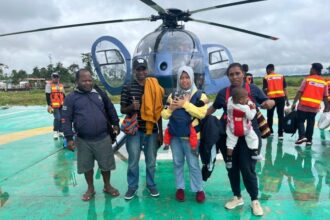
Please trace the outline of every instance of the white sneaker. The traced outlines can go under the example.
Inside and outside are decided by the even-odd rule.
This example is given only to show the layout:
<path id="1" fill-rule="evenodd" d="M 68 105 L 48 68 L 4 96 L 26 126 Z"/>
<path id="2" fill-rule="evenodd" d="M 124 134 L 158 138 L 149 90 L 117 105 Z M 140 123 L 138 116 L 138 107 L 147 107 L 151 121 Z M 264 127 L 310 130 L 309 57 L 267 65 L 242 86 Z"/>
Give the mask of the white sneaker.
<path id="1" fill-rule="evenodd" d="M 262 208 L 258 200 L 253 200 L 251 204 L 251 208 L 254 215 L 258 216 L 262 216 L 264 213 Z"/>
<path id="2" fill-rule="evenodd" d="M 54 139 L 58 139 L 59 135 L 57 131 L 54 131 L 53 136 Z"/>
<path id="3" fill-rule="evenodd" d="M 59 137 L 64 137 L 64 133 L 62 132 L 60 132 L 58 133 Z"/>
<path id="4" fill-rule="evenodd" d="M 260 153 L 259 155 L 255 155 L 251 156 L 252 159 L 257 160 L 259 161 L 264 159 L 262 155 Z"/>
<path id="5" fill-rule="evenodd" d="M 233 200 L 228 201 L 225 205 L 225 209 L 226 208 L 228 209 L 231 210 L 237 207 L 238 206 L 240 206 L 244 204 L 244 202 L 242 198 L 243 197 L 239 198 L 236 196 L 235 196 L 231 199 Z"/>

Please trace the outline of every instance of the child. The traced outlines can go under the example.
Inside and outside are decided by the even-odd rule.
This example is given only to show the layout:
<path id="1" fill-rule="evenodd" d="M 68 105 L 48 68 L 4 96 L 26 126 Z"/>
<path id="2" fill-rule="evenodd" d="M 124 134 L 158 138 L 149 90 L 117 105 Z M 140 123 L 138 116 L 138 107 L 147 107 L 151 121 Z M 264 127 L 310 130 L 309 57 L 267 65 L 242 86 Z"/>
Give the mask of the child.
<path id="1" fill-rule="evenodd" d="M 232 89 L 231 96 L 228 100 L 227 105 L 227 124 L 226 131 L 227 137 L 226 141 L 227 151 L 227 161 L 226 166 L 228 169 L 232 168 L 232 157 L 233 151 L 237 143 L 239 137 L 244 136 L 248 147 L 252 150 L 252 159 L 260 160 L 261 158 L 258 151 L 259 140 L 256 134 L 253 129 L 251 121 L 256 115 L 256 107 L 254 103 L 249 99 L 247 89 L 240 87 Z"/>

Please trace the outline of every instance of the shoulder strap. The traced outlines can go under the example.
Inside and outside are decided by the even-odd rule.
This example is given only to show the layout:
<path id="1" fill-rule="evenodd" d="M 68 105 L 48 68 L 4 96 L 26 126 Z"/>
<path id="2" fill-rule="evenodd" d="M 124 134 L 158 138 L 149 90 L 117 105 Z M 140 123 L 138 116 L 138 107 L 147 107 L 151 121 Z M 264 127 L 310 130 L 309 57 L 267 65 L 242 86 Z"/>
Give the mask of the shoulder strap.
<path id="1" fill-rule="evenodd" d="M 87 96 L 90 101 L 100 110 L 105 117 L 109 128 L 111 130 L 111 134 L 110 134 L 112 141 L 113 139 L 116 143 L 117 141 L 115 137 L 113 137 L 114 133 L 114 131 L 109 117 L 109 113 L 107 108 L 106 107 L 109 101 L 108 98 L 105 93 L 99 86 L 95 85 L 94 84 L 94 88 L 98 93 L 101 96 L 103 104 L 104 104 L 104 108 L 103 110 L 88 96 Z"/>
<path id="2" fill-rule="evenodd" d="M 191 99 L 196 99 L 196 101 L 200 100 L 201 99 L 202 91 L 201 90 L 197 90 Z"/>
<path id="3" fill-rule="evenodd" d="M 230 87 L 227 87 L 226 90 L 226 96 L 225 98 L 226 104 L 230 96 Z"/>

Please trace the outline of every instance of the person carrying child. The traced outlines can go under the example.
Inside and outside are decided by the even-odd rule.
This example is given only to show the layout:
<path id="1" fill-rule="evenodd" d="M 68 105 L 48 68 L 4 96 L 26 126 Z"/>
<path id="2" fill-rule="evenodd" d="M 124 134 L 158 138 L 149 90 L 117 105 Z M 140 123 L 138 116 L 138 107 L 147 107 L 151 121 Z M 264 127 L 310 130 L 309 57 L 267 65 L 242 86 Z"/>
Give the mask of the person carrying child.
<path id="1" fill-rule="evenodd" d="M 168 107 L 164 109 L 161 114 L 164 119 L 169 119 L 168 129 L 165 131 L 164 142 L 166 144 L 170 144 L 173 158 L 174 170 L 176 182 L 176 200 L 182 202 L 185 200 L 184 164 L 186 159 L 189 169 L 190 183 L 191 191 L 196 193 L 196 201 L 200 203 L 204 202 L 205 198 L 205 194 L 203 190 L 202 175 L 200 170 L 198 149 L 200 124 L 198 119 L 202 119 L 206 116 L 208 99 L 206 95 L 196 88 L 194 81 L 194 73 L 192 68 L 188 66 L 183 66 L 178 70 L 177 77 L 177 92 L 169 96 L 167 101 Z"/>
<path id="2" fill-rule="evenodd" d="M 252 152 L 252 159 L 259 160 L 261 159 L 261 157 L 258 150 L 259 142 L 258 136 L 256 134 L 253 129 L 251 121 L 255 117 L 256 113 L 256 105 L 250 100 L 248 96 L 248 92 L 245 88 L 241 87 L 237 87 L 232 90 L 231 94 L 232 96 L 228 99 L 227 106 L 227 120 L 226 133 L 227 137 L 226 141 L 227 151 L 227 159 L 226 166 L 228 169 L 232 168 L 232 160 L 233 150 L 237 144 L 238 138 L 244 136 L 248 147 Z"/>

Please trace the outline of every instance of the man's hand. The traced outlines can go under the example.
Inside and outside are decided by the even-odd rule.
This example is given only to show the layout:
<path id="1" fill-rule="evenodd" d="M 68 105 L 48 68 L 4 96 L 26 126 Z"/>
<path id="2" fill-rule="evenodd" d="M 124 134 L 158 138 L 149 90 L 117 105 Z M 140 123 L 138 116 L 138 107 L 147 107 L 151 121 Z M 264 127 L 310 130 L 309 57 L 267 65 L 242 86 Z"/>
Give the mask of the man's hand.
<path id="1" fill-rule="evenodd" d="M 138 99 L 137 101 L 133 95 L 133 98 L 132 105 L 131 105 L 133 110 L 140 110 L 140 103 Z"/>
<path id="2" fill-rule="evenodd" d="M 72 140 L 70 140 L 69 142 L 68 140 L 67 147 L 70 151 L 74 151 L 76 147 L 75 146 L 75 142 Z"/>
<path id="3" fill-rule="evenodd" d="M 53 108 L 50 106 L 49 105 L 47 109 L 48 113 L 52 114 L 53 112 Z"/>

